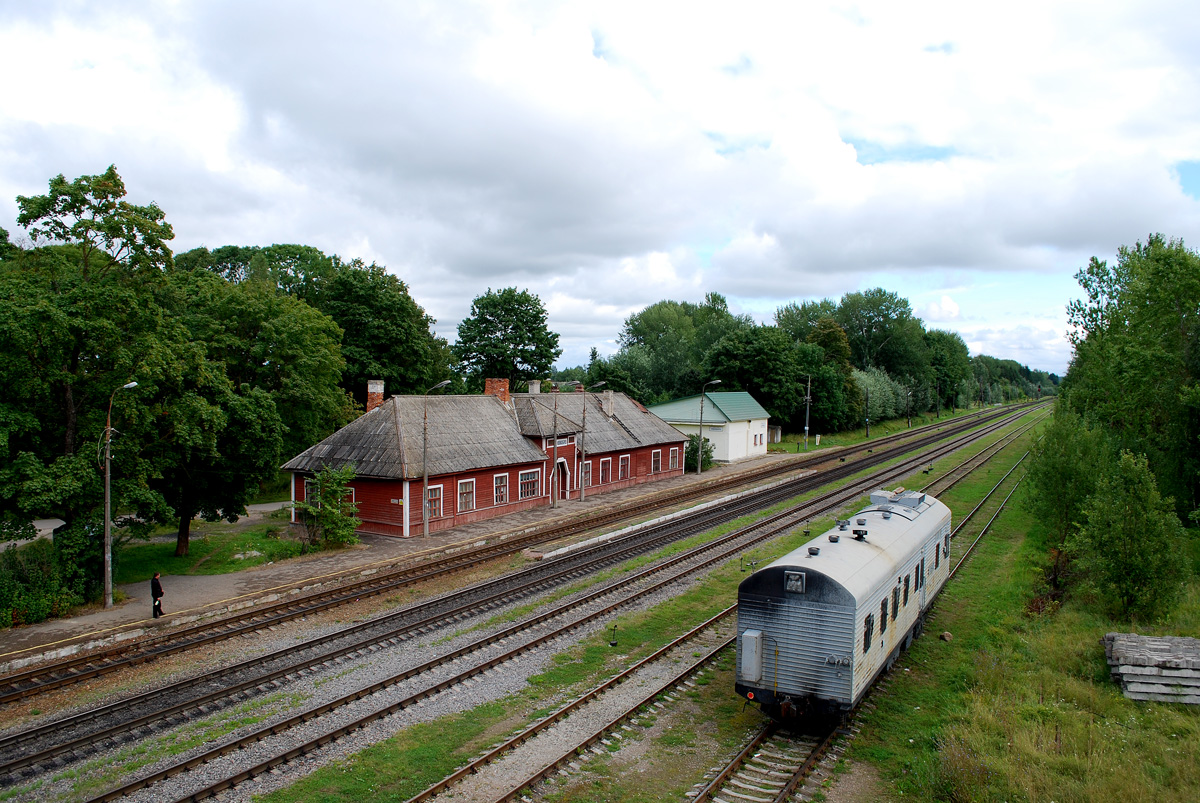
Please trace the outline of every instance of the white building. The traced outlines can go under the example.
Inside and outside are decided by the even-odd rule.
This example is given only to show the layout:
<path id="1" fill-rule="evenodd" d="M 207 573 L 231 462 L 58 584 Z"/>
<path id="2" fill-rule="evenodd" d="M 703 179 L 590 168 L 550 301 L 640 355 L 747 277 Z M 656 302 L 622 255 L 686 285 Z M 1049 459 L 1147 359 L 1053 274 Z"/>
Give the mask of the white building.
<path id="1" fill-rule="evenodd" d="M 711 392 L 703 394 L 703 408 L 701 394 L 647 408 L 653 413 L 681 432 L 689 436 L 699 432 L 701 423 L 701 409 L 703 417 L 703 436 L 712 444 L 714 461 L 731 462 L 767 453 L 768 431 L 768 413 L 747 391 Z"/>

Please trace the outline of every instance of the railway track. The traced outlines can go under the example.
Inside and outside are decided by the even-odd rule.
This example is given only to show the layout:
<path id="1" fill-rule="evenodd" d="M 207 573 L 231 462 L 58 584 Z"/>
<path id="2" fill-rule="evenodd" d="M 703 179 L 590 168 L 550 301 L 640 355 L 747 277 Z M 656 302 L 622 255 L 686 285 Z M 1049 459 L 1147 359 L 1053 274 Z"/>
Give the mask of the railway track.
<path id="1" fill-rule="evenodd" d="M 818 499 L 772 517 L 767 523 L 774 528 L 755 537 L 759 541 L 773 536 L 779 532 L 795 526 L 800 516 L 810 517 L 816 514 L 821 505 L 838 504 L 835 499 L 839 494 L 827 494 Z M 884 475 L 891 475 L 907 473 L 924 460 L 926 456 L 920 456 L 908 460 L 897 466 L 889 468 L 886 472 L 874 474 L 856 483 L 851 488 L 841 492 L 841 497 L 852 497 L 889 479 Z M 74 754 L 81 750 L 87 750 L 84 746 L 75 742 L 61 745 L 58 753 L 41 755 L 35 760 L 31 761 L 26 757 L 17 762 L 13 762 L 13 767 L 17 768 L 18 763 L 25 767 L 34 767 L 40 762 L 52 762 L 57 766 L 63 759 L 64 754 Z M 720 555 L 721 544 L 716 542 L 697 548 L 697 550 L 712 552 L 716 549 L 716 553 L 708 562 L 715 560 L 723 560 L 745 548 L 747 542 L 739 543 L 726 539 L 727 551 Z M 103 743 L 114 738 L 114 732 L 111 731 L 91 738 L 93 744 Z M 123 726 L 125 732 L 132 732 L 138 728 L 145 727 L 146 722 L 135 722 L 131 720 Z M 962 445 L 958 440 L 943 445 L 939 451 L 948 452 Z M 545 576 L 532 582 L 541 584 L 560 582 L 565 575 L 559 574 L 556 580 L 550 580 Z M 212 700 L 192 701 L 191 707 L 203 710 Z M 693 528 L 689 532 L 694 531 L 696 526 L 703 527 L 710 526 L 710 523 L 698 524 L 694 521 L 680 524 L 685 528 Z M 301 715 L 295 724 L 306 722 L 316 716 L 321 716 L 325 711 L 315 714 Z M 160 712 L 156 717 L 165 722 L 172 722 L 171 717 L 179 712 L 175 711 L 168 714 Z M 276 676 L 286 677 L 300 671 L 293 668 L 288 671 L 276 670 Z M 775 490 L 780 494 L 795 494 L 797 489 L 793 486 Z M 433 625 L 426 623 L 417 628 L 416 632 L 423 632 Z M 755 529 L 764 530 L 763 524 L 739 532 L 743 537 L 747 531 Z M 725 515 L 741 515 L 740 510 L 725 511 Z M 372 689 L 364 694 L 375 694 L 383 687 Z M 244 740 L 232 749 L 240 749 L 246 745 Z M 326 734 L 319 738 L 329 739 L 338 737 Z M 271 726 L 271 732 L 277 730 L 280 726 L 276 724 Z M 692 556 L 686 552 L 684 557 L 674 561 L 687 559 Z M 98 799 L 114 799 L 114 796 L 105 796 Z M 458 618 L 458 613 L 453 613 L 449 618 Z M 264 682 L 259 682 L 255 687 L 261 687 Z M 393 639 L 404 639 L 398 636 L 392 636 Z M 501 603 L 491 602 L 492 607 Z M 125 790 L 120 793 L 124 794 L 132 790 Z M 568 569 L 567 572 L 580 571 Z M 852 467 L 856 470 L 862 470 L 858 467 Z M 457 660 L 460 655 L 450 660 Z M 204 761 L 212 760 L 211 756 Z M 393 684 L 400 681 L 392 680 Z M 360 699 L 361 694 L 354 698 Z M 790 514 L 791 520 L 786 520 Z M 684 537 L 678 534 L 674 537 Z M 977 433 L 974 437 L 980 437 Z M 611 593 L 610 590 L 603 593 Z"/>
<path id="2" fill-rule="evenodd" d="M 0 705 L 185 651 L 199 649 L 216 642 L 269 629 L 295 619 L 314 615 L 368 597 L 393 592 L 423 581 L 474 568 L 525 549 L 600 528 L 615 522 L 632 520 L 648 514 L 666 502 L 658 496 L 651 501 L 627 506 L 553 528 L 549 527 L 458 552 L 417 565 L 404 565 L 363 578 L 359 577 L 335 588 L 322 590 L 215 621 L 196 624 L 178 630 L 41 664 L 0 676 Z M 866 455 L 851 465 L 860 469 L 879 464 L 910 449 L 917 449 L 1013 414 L 1024 407 L 984 412 L 881 439 L 837 455 L 810 458 L 784 466 L 775 466 L 737 478 L 737 485 L 758 482 L 821 465 L 833 466 L 822 475 L 834 480 L 845 474 L 847 456 L 857 453 Z M 672 504 L 726 489 L 734 483 L 730 481 L 701 489 L 692 489 L 671 497 Z"/>

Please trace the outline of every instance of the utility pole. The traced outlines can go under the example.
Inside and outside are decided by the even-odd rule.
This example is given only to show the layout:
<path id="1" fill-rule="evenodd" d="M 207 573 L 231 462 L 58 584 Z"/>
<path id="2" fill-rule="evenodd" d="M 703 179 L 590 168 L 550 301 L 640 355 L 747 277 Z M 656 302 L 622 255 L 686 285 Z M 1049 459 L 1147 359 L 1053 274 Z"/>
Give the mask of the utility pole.
<path id="1" fill-rule="evenodd" d="M 808 452 L 809 436 L 809 420 L 811 397 L 811 375 L 807 375 L 807 384 L 805 400 L 806 404 L 806 412 L 804 432 L 804 451 Z"/>

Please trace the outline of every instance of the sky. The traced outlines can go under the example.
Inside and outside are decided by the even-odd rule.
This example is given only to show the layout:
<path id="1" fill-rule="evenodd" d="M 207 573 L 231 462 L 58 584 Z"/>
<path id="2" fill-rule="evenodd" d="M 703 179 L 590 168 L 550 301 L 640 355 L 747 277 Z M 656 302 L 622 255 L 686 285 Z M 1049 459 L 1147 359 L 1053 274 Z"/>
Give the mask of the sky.
<path id="1" fill-rule="evenodd" d="M 627 316 L 663 299 L 699 302 L 711 291 L 765 324 L 783 304 L 882 287 L 906 297 L 927 327 L 959 331 L 974 354 L 983 353 L 1062 374 L 1070 361 L 1065 306 L 1081 293 L 1073 275 L 1093 256 L 1106 260 L 1154 231 L 1200 244 L 1200 12 L 1190 2 L 830 3 L 486 2 L 26 2 L 0 1 L 0 225 L 20 242 L 15 196 L 45 193 L 50 177 L 99 174 L 115 163 L 134 203 L 158 202 L 175 230 L 174 249 L 297 242 L 385 266 L 401 278 L 451 342 L 476 295 L 511 286 L 538 294 L 564 350 L 559 366 L 585 364 L 591 348 L 610 355 Z"/>

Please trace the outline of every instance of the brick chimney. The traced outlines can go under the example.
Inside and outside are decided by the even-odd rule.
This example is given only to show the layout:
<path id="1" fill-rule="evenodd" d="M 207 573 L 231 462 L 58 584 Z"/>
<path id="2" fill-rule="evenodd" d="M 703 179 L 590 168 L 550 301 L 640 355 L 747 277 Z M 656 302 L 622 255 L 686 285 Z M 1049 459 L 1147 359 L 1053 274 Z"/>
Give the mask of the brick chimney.
<path id="1" fill-rule="evenodd" d="M 368 380 L 367 387 L 367 393 L 366 412 L 369 412 L 382 404 L 384 400 L 384 394 L 385 384 L 384 380 Z"/>
<path id="2" fill-rule="evenodd" d="M 509 380 L 506 378 L 485 378 L 485 395 L 498 396 L 503 403 L 508 404 L 510 400 L 510 395 Z"/>

